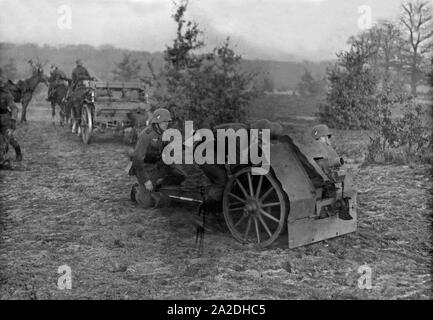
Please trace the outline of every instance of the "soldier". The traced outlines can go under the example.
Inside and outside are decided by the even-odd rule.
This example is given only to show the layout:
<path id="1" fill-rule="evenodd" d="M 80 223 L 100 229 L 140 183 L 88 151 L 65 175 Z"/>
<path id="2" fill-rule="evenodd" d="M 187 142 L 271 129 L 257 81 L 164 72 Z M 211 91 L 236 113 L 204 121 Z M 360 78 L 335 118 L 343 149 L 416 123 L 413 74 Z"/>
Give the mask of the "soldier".
<path id="1" fill-rule="evenodd" d="M 49 82 L 50 84 L 48 90 L 48 96 L 47 101 L 51 101 L 52 96 L 58 86 L 64 83 L 63 81 L 68 81 L 68 79 L 65 73 L 59 69 L 56 65 L 52 64 L 51 67 L 50 77 Z"/>
<path id="2" fill-rule="evenodd" d="M 19 144 L 13 135 L 13 131 L 15 130 L 16 126 L 16 122 L 18 115 L 18 109 L 14 102 L 13 96 L 6 88 L 3 79 L 0 79 L 0 132 L 6 139 L 15 150 L 16 156 L 16 161 L 22 161 L 22 156 L 21 149 Z"/>
<path id="3" fill-rule="evenodd" d="M 88 80 L 95 80 L 95 78 L 91 76 L 87 70 L 83 65 L 81 60 L 76 60 L 76 66 L 72 72 L 72 99 L 73 113 L 74 117 L 79 123 L 81 119 L 81 107 L 82 102 L 86 95 L 87 89 L 84 85 L 83 81 Z"/>
<path id="4" fill-rule="evenodd" d="M 320 124 L 313 127 L 312 134 L 313 138 L 318 142 L 317 145 L 315 145 L 318 150 L 323 156 L 323 158 L 317 158 L 316 162 L 321 166 L 325 173 L 327 173 L 331 167 L 342 166 L 341 159 L 337 153 L 332 146 L 330 140 L 331 136 L 332 136 L 329 130 L 328 126 L 324 125 L 325 124 Z"/>
<path id="5" fill-rule="evenodd" d="M 313 126 L 312 134 L 314 139 L 329 146 L 331 145 L 329 140 L 332 136 L 327 125 L 321 124 L 314 127 Z"/>
<path id="6" fill-rule="evenodd" d="M 162 134 L 168 127 L 171 117 L 170 113 L 167 109 L 161 108 L 154 111 L 152 118 L 150 121 L 150 125 L 139 134 L 135 149 L 131 157 L 132 163 L 130 174 L 137 177 L 138 184 L 134 185 L 131 191 L 131 201 L 136 201 L 146 207 L 151 206 L 152 199 L 156 201 L 154 192 L 162 185 L 180 185 L 185 179 L 185 173 L 179 168 L 174 165 L 166 165 L 162 160 L 162 152 L 166 144 L 162 140 Z"/>
<path id="7" fill-rule="evenodd" d="M 78 87 L 76 86 L 82 85 L 82 81 L 89 80 L 94 80 L 94 79 L 83 65 L 82 61 L 79 58 L 76 62 L 76 66 L 72 72 L 72 86 L 74 91 Z"/>
<path id="8" fill-rule="evenodd" d="M 337 153 L 332 146 L 330 142 L 331 134 L 328 127 L 323 124 L 321 124 L 314 127 L 312 131 L 312 135 L 315 140 L 319 143 L 317 147 L 321 149 L 322 158 L 315 158 L 316 161 L 322 169 L 331 179 L 331 183 L 338 181 L 338 177 L 333 176 L 333 172 L 336 168 L 340 169 L 344 164 L 344 160 Z M 338 215 L 340 219 L 345 220 L 351 220 L 354 218 L 350 216 L 348 210 L 341 210 Z M 329 184 L 329 182 L 324 182 L 327 183 Z"/>

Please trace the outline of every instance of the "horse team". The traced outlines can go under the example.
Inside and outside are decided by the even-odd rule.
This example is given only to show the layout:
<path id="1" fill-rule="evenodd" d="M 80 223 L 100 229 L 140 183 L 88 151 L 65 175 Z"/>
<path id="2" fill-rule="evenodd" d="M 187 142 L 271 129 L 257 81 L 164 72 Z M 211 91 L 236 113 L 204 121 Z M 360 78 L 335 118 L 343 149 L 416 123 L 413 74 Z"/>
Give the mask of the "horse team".
<path id="1" fill-rule="evenodd" d="M 35 63 L 31 60 L 29 62 L 32 68 L 32 75 L 28 79 L 20 80 L 16 83 L 5 79 L 1 76 L 0 81 L 1 86 L 0 111 L 0 169 L 11 168 L 10 162 L 6 157 L 9 143 L 14 147 L 16 154 L 16 160 L 21 162 L 22 156 L 20 147 L 13 135 L 18 114 L 17 109 L 14 103 L 21 103 L 22 107 L 20 122 L 22 123 L 27 121 L 26 116 L 27 108 L 39 83 L 43 83 L 49 88 L 47 100 L 51 103 L 53 123 L 55 118 L 55 108 L 57 104 L 60 108 L 61 125 L 71 114 L 78 125 L 80 124 L 82 99 L 84 99 L 87 92 L 84 82 L 86 80 L 95 80 L 83 65 L 81 60 L 76 60 L 76 66 L 72 73 L 72 77 L 68 78 L 55 64 L 51 65 L 50 78 L 45 75 L 43 69 L 44 65 L 39 62 Z"/>

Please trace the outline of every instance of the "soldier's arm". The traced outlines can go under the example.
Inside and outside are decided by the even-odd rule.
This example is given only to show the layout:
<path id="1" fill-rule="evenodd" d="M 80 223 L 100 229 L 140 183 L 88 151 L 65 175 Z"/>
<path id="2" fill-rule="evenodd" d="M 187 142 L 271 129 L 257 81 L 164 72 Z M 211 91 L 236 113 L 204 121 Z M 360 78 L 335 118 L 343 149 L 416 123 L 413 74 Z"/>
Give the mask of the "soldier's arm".
<path id="1" fill-rule="evenodd" d="M 145 167 L 144 160 L 146 156 L 147 149 L 150 143 L 150 136 L 144 132 L 139 135 L 137 143 L 134 151 L 132 157 L 132 165 L 135 170 L 135 174 L 137 177 L 139 183 L 143 185 L 147 181 L 149 180 L 149 175 Z"/>

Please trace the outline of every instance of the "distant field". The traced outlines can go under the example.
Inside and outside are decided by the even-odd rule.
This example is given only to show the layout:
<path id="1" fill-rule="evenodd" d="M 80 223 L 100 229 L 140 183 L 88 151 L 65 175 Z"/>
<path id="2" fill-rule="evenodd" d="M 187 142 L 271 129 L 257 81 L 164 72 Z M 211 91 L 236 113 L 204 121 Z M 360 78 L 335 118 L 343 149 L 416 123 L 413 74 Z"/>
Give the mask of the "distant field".
<path id="1" fill-rule="evenodd" d="M 318 105 L 323 97 L 305 97 L 286 95 L 275 95 L 269 94 L 257 98 L 251 101 L 248 111 L 248 119 L 261 119 L 266 118 L 273 121 L 279 121 L 283 123 L 287 123 L 293 125 L 303 125 L 317 122 L 315 115 L 319 110 Z M 47 109 L 47 105 L 45 101 L 47 93 L 45 85 L 40 85 L 29 107 L 29 113 L 32 108 L 39 106 L 43 106 Z M 424 106 L 427 113 L 425 118 L 428 123 L 432 123 L 433 113 L 433 99 L 424 93 L 418 97 L 418 102 Z M 404 114 L 404 107 L 396 105 L 393 111 L 394 116 L 399 117 Z M 47 112 L 51 112 L 49 106 Z"/>
<path id="2" fill-rule="evenodd" d="M 317 120 L 315 114 L 319 111 L 318 107 L 322 98 L 293 96 L 287 95 L 265 95 L 252 101 L 249 108 L 249 117 L 252 119 L 266 118 L 273 121 L 289 122 L 293 124 L 311 123 Z M 423 95 L 418 98 L 418 102 L 423 105 L 424 109 L 426 112 L 426 120 L 428 123 L 432 121 L 433 111 L 433 101 L 427 95 Z M 397 105 L 392 109 L 394 117 L 399 117 L 403 115 L 405 110 L 403 106 Z"/>
<path id="3" fill-rule="evenodd" d="M 315 114 L 318 110 L 318 106 L 319 98 L 314 98 L 284 95 L 266 95 L 252 101 L 249 108 L 249 118 L 254 119 L 266 118 L 273 121 L 286 121 L 293 122 L 291 121 L 300 122 L 310 122 L 315 120 Z"/>

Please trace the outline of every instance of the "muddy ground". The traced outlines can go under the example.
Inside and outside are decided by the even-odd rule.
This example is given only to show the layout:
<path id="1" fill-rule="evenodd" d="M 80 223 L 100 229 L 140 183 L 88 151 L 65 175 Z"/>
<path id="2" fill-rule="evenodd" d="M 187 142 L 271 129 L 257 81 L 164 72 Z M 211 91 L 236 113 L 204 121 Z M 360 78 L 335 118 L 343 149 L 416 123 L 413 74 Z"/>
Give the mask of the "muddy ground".
<path id="1" fill-rule="evenodd" d="M 88 147 L 66 129 L 51 125 L 48 105 L 34 106 L 30 108 L 28 124 L 18 126 L 16 134 L 23 147 L 24 161 L 13 171 L 0 171 L 0 299 L 290 299 L 432 299 L 431 261 L 432 243 L 432 226 L 431 203 L 432 178 L 430 168 L 422 165 L 398 166 L 360 166 L 359 133 L 338 132 L 336 139 L 349 156 L 358 190 L 358 231 L 354 233 L 296 249 L 287 249 L 287 235 L 283 236 L 277 244 L 267 249 L 237 243 L 228 231 L 216 227 L 205 234 L 204 253 L 200 258 L 195 247 L 195 227 L 190 223 L 195 213 L 194 207 L 180 206 L 164 209 L 143 210 L 129 201 L 130 185 L 135 181 L 123 171 L 128 162 L 125 153 L 131 148 L 122 143 L 122 139 L 109 134 L 99 134 Z M 58 268 L 63 265 L 71 266 L 72 273 L 72 290 L 58 290 Z M 358 267 L 368 265 L 372 271 L 372 289 L 358 288 Z"/>

